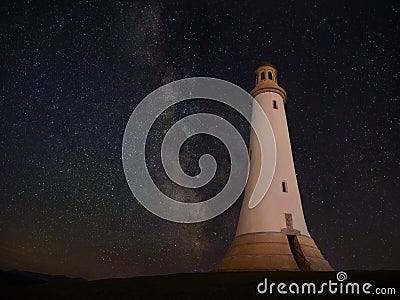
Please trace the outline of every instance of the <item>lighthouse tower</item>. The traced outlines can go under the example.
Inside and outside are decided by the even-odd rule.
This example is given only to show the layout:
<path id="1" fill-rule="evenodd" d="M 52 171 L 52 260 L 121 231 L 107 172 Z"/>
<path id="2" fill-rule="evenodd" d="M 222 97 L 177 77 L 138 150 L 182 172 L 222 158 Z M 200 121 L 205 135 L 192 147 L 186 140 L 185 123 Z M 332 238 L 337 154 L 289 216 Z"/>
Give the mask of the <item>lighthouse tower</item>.
<path id="1" fill-rule="evenodd" d="M 295 171 L 284 106 L 286 99 L 286 91 L 277 84 L 277 70 L 270 62 L 263 62 L 256 70 L 256 86 L 250 93 L 261 106 L 270 121 L 276 142 L 276 166 L 273 180 L 264 198 L 255 204 L 249 202 L 253 190 L 258 178 L 260 169 L 261 153 L 258 141 L 252 130 L 250 137 L 249 151 L 250 159 L 250 170 L 235 237 L 227 253 L 214 271 L 252 271 L 256 270 L 321 271 L 328 271 L 332 269 L 319 250 L 310 235 L 305 221 Z"/>

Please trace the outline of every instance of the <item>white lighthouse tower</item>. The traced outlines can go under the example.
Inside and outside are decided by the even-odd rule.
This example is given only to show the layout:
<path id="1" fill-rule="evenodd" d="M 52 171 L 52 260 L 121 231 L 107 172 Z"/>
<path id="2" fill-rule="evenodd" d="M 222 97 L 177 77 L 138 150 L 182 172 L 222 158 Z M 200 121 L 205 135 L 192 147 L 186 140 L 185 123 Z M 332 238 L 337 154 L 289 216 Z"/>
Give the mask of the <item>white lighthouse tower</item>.
<path id="1" fill-rule="evenodd" d="M 260 172 L 261 151 L 256 137 L 253 131 L 251 132 L 249 149 L 250 157 L 250 170 L 235 238 L 227 253 L 218 266 L 215 271 L 296 270 L 311 271 L 309 270 L 326 271 L 333 270 L 319 250 L 309 234 L 303 213 L 300 195 L 297 182 L 288 130 L 284 105 L 286 101 L 286 91 L 277 84 L 277 70 L 271 63 L 263 62 L 256 70 L 256 85 L 251 94 L 261 106 L 270 121 L 276 142 L 276 166 L 273 180 L 267 192 L 262 200 L 256 203 L 251 203 L 250 198 Z"/>

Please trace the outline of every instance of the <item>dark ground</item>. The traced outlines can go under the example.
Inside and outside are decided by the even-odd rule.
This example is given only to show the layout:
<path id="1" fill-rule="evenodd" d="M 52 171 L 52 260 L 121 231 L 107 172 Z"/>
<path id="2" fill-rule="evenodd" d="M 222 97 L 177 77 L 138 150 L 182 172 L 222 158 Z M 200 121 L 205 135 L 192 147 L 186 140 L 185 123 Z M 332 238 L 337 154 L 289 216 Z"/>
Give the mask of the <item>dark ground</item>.
<path id="1" fill-rule="evenodd" d="M 121 279 L 111 279 L 92 281 L 67 280 L 62 282 L 28 281 L 22 277 L 18 278 L 14 275 L 6 275 L 3 271 L 0 282 L 1 294 L 1 299 L 245 299 L 254 298 L 267 299 L 280 298 L 319 299 L 351 297 L 337 294 L 332 296 L 326 292 L 321 296 L 278 295 L 275 287 L 273 295 L 267 294 L 260 295 L 257 291 L 257 285 L 267 277 L 269 284 L 283 282 L 290 283 L 295 282 L 301 286 L 301 282 L 312 282 L 317 285 L 330 280 L 337 282 L 336 276 L 337 272 L 262 272 L 177 274 L 157 276 L 152 276 Z M 400 271 L 347 271 L 347 279 L 343 283 L 356 282 L 361 285 L 367 282 L 373 284 L 369 291 L 374 292 L 376 287 L 396 288 L 396 295 L 400 292 L 399 276 Z M 378 297 L 370 295 L 359 295 L 359 299 L 373 299 Z M 393 299 L 397 297 L 391 295 L 379 296 L 380 299 Z"/>

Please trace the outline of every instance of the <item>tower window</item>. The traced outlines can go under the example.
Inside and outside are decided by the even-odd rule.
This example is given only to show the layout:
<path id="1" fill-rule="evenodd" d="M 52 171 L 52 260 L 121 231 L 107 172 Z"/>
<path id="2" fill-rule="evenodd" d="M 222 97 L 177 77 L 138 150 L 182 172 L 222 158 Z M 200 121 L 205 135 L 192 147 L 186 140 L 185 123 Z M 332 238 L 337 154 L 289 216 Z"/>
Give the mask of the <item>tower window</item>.
<path id="1" fill-rule="evenodd" d="M 272 74 L 271 72 L 268 72 L 268 77 L 271 81 L 273 79 Z"/>
<path id="2" fill-rule="evenodd" d="M 265 76 L 265 72 L 261 72 L 261 80 L 265 80 L 266 79 Z"/>
<path id="3" fill-rule="evenodd" d="M 288 190 L 286 181 L 282 181 L 282 190 L 284 193 L 288 193 Z"/>
<path id="4" fill-rule="evenodd" d="M 277 102 L 276 100 L 273 100 L 273 107 L 274 109 L 278 109 Z"/>

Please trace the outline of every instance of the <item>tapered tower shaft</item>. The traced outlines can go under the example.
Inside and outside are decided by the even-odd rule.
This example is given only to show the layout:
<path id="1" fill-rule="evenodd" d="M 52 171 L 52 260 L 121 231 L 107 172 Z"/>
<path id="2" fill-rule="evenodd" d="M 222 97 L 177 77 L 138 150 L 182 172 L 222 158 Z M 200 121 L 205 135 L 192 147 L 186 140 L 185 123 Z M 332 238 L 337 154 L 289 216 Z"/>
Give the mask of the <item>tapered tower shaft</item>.
<path id="1" fill-rule="evenodd" d="M 333 270 L 324 258 L 309 234 L 304 217 L 294 165 L 287 123 L 284 105 L 286 101 L 286 91 L 277 84 L 277 69 L 270 63 L 264 62 L 256 70 L 256 85 L 251 94 L 260 105 L 269 119 L 276 140 L 276 163 L 274 176 L 271 184 L 265 196 L 255 206 L 248 202 L 258 179 L 262 155 L 258 141 L 253 131 L 251 131 L 249 148 L 250 160 L 250 170 L 235 238 L 228 252 L 215 271 L 276 270 Z M 252 119 L 253 125 L 257 120 Z"/>

